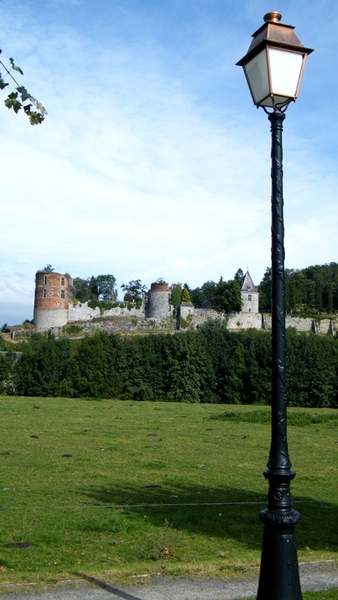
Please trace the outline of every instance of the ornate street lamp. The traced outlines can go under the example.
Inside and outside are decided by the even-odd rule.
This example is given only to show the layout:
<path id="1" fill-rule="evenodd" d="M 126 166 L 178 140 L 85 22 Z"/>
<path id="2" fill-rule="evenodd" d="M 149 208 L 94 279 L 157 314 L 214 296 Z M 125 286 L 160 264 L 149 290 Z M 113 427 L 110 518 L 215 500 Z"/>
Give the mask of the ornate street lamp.
<path id="1" fill-rule="evenodd" d="M 307 56 L 313 51 L 304 47 L 291 26 L 280 23 L 281 15 L 275 11 L 265 15 L 263 24 L 253 35 L 253 40 L 246 55 L 236 64 L 243 67 L 252 97 L 255 105 L 264 109 L 271 124 L 271 174 L 272 186 L 271 205 L 272 213 L 271 236 L 272 284 L 272 371 L 271 398 L 271 444 L 267 470 L 263 473 L 269 484 L 267 507 L 259 515 L 264 527 L 260 573 L 257 600 L 302 600 L 295 538 L 295 526 L 300 519 L 299 514 L 292 507 L 290 488 L 290 483 L 296 475 L 291 469 L 287 443 L 287 419 L 286 410 L 287 404 L 285 362 L 285 306 L 283 198 L 282 137 L 284 114 L 290 102 L 297 98 Z"/>

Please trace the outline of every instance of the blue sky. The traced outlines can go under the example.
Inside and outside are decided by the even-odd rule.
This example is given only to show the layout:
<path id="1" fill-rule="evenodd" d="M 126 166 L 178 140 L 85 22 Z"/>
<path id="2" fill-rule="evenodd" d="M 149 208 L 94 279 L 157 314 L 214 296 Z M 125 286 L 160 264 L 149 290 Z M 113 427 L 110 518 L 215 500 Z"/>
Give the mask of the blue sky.
<path id="1" fill-rule="evenodd" d="M 335 114 L 338 79 L 335 64 L 338 53 L 338 6 L 327 1 L 283 0 L 272 6 L 270 0 L 127 0 L 1 0 L 0 10 L 2 61 L 12 56 L 25 73 L 20 82 L 49 110 L 45 123 L 32 128 L 23 114 L 16 115 L 0 103 L 1 231 L 2 243 L 0 278 L 0 323 L 17 324 L 33 317 L 34 273 L 48 264 L 75 277 L 112 273 L 120 285 L 138 277 L 146 286 L 162 276 L 168 283 L 187 282 L 194 288 L 208 280 L 231 279 L 238 268 L 248 269 L 258 285 L 270 260 L 270 131 L 266 114 L 253 106 L 242 70 L 234 65 L 244 55 L 266 12 L 277 9 L 283 15 L 282 22 L 294 25 L 303 44 L 315 49 L 307 64 L 298 101 L 289 107 L 284 125 L 284 179 L 286 268 L 298 268 L 338 261 L 337 161 L 338 126 Z"/>

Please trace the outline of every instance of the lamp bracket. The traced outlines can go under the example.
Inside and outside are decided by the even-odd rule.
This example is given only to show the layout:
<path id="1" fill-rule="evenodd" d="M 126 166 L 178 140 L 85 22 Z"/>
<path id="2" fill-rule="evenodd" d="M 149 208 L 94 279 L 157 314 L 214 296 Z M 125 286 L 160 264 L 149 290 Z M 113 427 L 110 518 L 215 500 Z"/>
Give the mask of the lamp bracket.
<path id="1" fill-rule="evenodd" d="M 291 102 L 295 102 L 295 99 L 291 98 L 287 103 L 282 105 L 283 106 L 279 106 L 278 103 L 271 108 L 271 110 L 267 110 L 269 109 L 265 106 L 263 106 L 257 105 L 256 108 L 263 108 L 264 112 L 269 115 L 269 114 L 273 114 L 274 112 L 278 112 L 285 113 Z"/>

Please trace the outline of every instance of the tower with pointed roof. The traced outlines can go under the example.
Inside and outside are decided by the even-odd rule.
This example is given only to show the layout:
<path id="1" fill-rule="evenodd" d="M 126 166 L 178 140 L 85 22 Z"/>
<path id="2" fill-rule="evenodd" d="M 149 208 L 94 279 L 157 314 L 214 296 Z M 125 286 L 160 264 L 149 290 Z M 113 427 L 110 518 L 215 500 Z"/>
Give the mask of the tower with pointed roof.
<path id="1" fill-rule="evenodd" d="M 243 279 L 241 288 L 242 308 L 242 313 L 246 313 L 259 314 L 259 295 L 257 287 L 255 286 L 251 277 L 248 271 L 247 271 Z"/>

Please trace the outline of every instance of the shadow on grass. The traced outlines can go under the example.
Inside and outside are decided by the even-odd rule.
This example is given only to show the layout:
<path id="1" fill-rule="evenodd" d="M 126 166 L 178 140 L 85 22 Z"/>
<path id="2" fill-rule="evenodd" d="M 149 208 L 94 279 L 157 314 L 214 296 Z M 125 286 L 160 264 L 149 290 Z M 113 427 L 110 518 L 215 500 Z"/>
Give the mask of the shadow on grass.
<path id="1" fill-rule="evenodd" d="M 252 491 L 223 487 L 211 489 L 202 485 L 181 485 L 165 486 L 148 484 L 143 486 L 136 486 L 88 487 L 80 491 L 93 501 L 116 511 L 120 511 L 142 521 L 146 518 L 155 526 L 163 527 L 164 523 L 169 523 L 171 527 L 187 531 L 192 534 L 200 534 L 215 537 L 230 537 L 245 547 L 256 549 L 262 542 L 262 527 L 258 515 L 259 511 L 266 507 L 266 497 Z M 311 498 L 300 497 L 293 501 L 293 507 L 301 514 L 301 522 L 296 528 L 297 548 L 338 552 L 338 506 L 332 503 L 319 502 Z"/>

